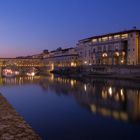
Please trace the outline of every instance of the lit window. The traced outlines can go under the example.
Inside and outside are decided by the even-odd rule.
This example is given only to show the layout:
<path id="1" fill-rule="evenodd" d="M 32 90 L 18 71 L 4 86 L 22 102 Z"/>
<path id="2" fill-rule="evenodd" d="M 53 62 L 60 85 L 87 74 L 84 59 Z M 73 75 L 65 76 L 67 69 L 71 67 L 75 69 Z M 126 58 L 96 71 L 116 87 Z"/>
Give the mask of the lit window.
<path id="1" fill-rule="evenodd" d="M 95 43 L 97 42 L 97 39 L 93 39 L 92 42 Z"/>
<path id="2" fill-rule="evenodd" d="M 97 40 L 100 42 L 103 40 L 100 38 Z"/>
<path id="3" fill-rule="evenodd" d="M 121 38 L 123 39 L 127 39 L 128 38 L 128 34 L 122 34 Z"/>
<path id="4" fill-rule="evenodd" d="M 123 51 L 122 54 L 124 57 L 126 53 Z"/>
<path id="5" fill-rule="evenodd" d="M 119 52 L 115 52 L 115 54 L 118 58 L 119 54 L 120 56 Z"/>
<path id="6" fill-rule="evenodd" d="M 112 92 L 112 87 L 109 87 L 108 91 L 110 96 L 112 96 L 113 90 Z"/>
<path id="7" fill-rule="evenodd" d="M 107 53 L 103 53 L 102 56 L 103 57 L 107 57 L 108 56 Z"/>
<path id="8" fill-rule="evenodd" d="M 76 63 L 72 62 L 71 63 L 71 67 L 76 67 Z"/>
<path id="9" fill-rule="evenodd" d="M 114 39 L 119 39 L 120 37 L 120 35 L 114 35 Z"/>
<path id="10" fill-rule="evenodd" d="M 104 37 L 103 36 L 102 41 L 107 41 L 108 39 L 108 37 Z"/>
<path id="11" fill-rule="evenodd" d="M 84 64 L 87 64 L 89 62 L 85 61 L 84 60 Z"/>
<path id="12" fill-rule="evenodd" d="M 109 40 L 112 40 L 112 36 L 109 36 Z"/>
<path id="13" fill-rule="evenodd" d="M 121 61 L 122 65 L 124 62 L 123 58 Z"/>

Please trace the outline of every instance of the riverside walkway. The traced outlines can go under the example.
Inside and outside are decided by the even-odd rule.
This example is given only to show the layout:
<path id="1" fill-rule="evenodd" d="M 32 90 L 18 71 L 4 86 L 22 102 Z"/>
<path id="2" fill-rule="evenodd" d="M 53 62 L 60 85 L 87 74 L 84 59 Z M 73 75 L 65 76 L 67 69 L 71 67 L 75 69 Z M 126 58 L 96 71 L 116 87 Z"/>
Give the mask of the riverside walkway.
<path id="1" fill-rule="evenodd" d="M 24 120 L 16 111 L 8 102 L 2 95 L 1 93 L 0 95 L 0 140 L 41 140 L 41 139 L 32 129 Z"/>

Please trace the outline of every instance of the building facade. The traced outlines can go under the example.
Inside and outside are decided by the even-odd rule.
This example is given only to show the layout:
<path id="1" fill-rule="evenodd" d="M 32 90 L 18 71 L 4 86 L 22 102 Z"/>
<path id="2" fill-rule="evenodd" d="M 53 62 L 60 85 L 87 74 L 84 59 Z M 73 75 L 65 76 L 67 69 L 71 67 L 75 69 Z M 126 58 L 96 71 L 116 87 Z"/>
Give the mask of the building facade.
<path id="1" fill-rule="evenodd" d="M 63 48 L 59 48 L 55 50 L 50 52 L 46 55 L 44 55 L 44 60 L 46 64 L 46 65 L 51 66 L 51 70 L 53 70 L 59 68 L 74 67 L 76 67 L 78 62 L 78 55 L 75 49 L 73 48 L 61 49 Z"/>
<path id="2" fill-rule="evenodd" d="M 95 36 L 85 39 L 79 41 L 75 48 L 77 53 L 79 57 L 79 63 L 82 65 L 136 65 L 140 64 L 140 30 L 135 29 L 131 29 L 133 30 L 130 30 L 118 32 L 106 34 L 105 35 Z"/>

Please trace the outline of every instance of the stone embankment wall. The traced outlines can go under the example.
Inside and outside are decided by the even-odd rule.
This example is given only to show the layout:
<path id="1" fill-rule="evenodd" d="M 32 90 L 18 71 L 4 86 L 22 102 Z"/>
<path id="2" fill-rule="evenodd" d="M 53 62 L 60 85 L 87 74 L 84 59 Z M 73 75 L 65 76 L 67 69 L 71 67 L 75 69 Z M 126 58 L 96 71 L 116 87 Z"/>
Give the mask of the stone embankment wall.
<path id="1" fill-rule="evenodd" d="M 0 93 L 0 140 L 41 140 L 41 139 L 32 129 L 24 120 L 16 111 L 8 102 Z"/>
<path id="2" fill-rule="evenodd" d="M 87 72 L 91 73 L 98 72 L 110 73 L 119 74 L 138 74 L 139 76 L 140 72 L 140 66 L 120 66 L 122 65 L 115 66 L 107 65 L 109 66 L 106 65 L 102 66 L 104 65 L 100 66 L 102 65 L 96 65 L 94 66 L 86 66 L 82 68 L 82 72 Z"/>

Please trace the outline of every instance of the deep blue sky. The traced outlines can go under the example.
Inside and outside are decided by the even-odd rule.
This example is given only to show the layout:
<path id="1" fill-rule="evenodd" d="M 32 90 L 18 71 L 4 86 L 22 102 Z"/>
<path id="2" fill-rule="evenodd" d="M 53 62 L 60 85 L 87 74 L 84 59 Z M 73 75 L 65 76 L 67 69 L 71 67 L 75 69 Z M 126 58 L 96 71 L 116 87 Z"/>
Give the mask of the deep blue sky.
<path id="1" fill-rule="evenodd" d="M 25 55 L 35 54 L 40 53 L 43 49 L 47 49 L 52 50 L 58 47 L 74 47 L 78 40 L 95 35 L 127 29 L 129 29 L 136 25 L 140 29 L 140 0 L 0 0 L 0 57 L 11 57 Z"/>

